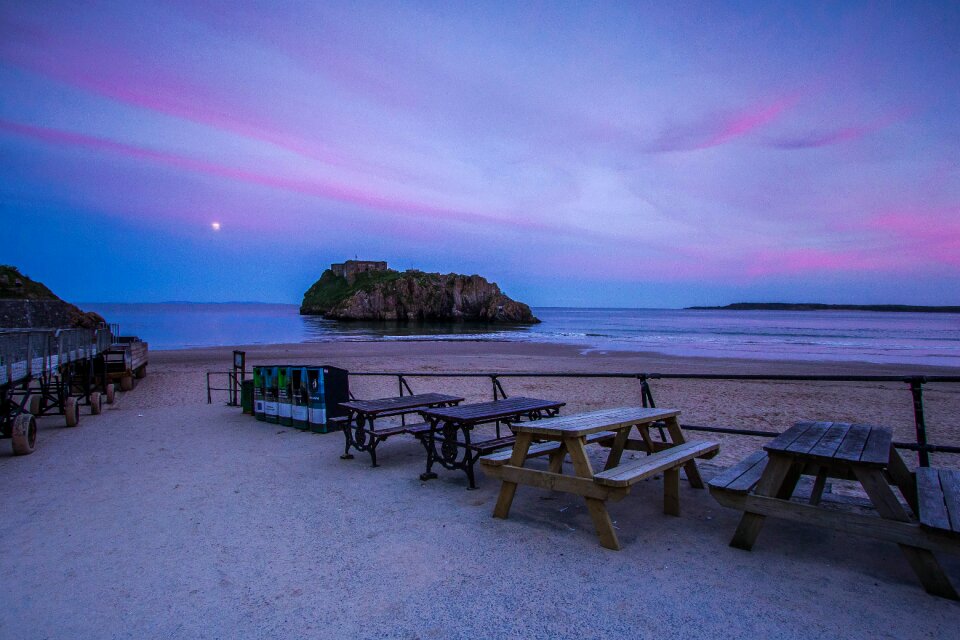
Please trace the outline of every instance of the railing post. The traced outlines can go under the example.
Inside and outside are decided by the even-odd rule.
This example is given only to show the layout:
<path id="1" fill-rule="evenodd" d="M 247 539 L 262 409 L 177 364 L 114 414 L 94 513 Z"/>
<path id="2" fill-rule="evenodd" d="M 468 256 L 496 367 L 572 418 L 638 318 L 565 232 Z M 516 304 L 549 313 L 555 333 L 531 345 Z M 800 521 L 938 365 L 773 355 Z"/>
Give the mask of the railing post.
<path id="1" fill-rule="evenodd" d="M 910 382 L 911 391 L 913 399 L 915 421 L 916 441 L 920 448 L 918 451 L 918 459 L 920 467 L 929 467 L 929 453 L 926 448 L 927 444 L 926 430 L 923 406 L 922 386 L 925 381 L 923 377 L 914 377 Z"/>
<path id="2" fill-rule="evenodd" d="M 397 376 L 398 380 L 399 396 L 404 396 L 404 379 L 403 375 L 399 375 Z"/>
<path id="3" fill-rule="evenodd" d="M 490 377 L 492 385 L 493 399 L 494 401 L 498 400 L 497 380 L 496 376 L 491 374 Z"/>
<path id="4" fill-rule="evenodd" d="M 206 374 L 207 399 L 207 404 L 212 404 L 212 399 L 210 385 L 210 374 L 209 370 Z"/>
<path id="5" fill-rule="evenodd" d="M 638 378 L 641 382 L 641 395 L 642 405 L 645 409 L 646 407 L 655 408 L 656 406 L 652 396 L 652 393 L 645 374 L 638 374 Z"/>

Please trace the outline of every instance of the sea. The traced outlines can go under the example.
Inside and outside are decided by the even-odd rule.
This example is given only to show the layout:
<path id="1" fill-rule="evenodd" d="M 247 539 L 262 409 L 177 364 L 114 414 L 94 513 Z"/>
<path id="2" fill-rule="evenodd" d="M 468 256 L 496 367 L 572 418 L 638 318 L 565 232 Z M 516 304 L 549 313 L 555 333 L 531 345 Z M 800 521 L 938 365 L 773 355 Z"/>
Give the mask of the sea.
<path id="1" fill-rule="evenodd" d="M 551 343 L 577 346 L 583 352 L 629 351 L 654 352 L 668 355 L 769 360 L 858 361 L 960 367 L 960 314 L 845 311 L 756 311 L 539 307 L 532 310 L 542 323 L 525 327 L 460 323 L 435 325 L 330 321 L 316 316 L 301 316 L 294 304 L 226 303 L 84 304 L 80 307 L 100 313 L 111 322 L 120 324 L 121 334 L 141 336 L 155 351 L 217 346 L 340 341 L 436 341 L 459 340 Z"/>

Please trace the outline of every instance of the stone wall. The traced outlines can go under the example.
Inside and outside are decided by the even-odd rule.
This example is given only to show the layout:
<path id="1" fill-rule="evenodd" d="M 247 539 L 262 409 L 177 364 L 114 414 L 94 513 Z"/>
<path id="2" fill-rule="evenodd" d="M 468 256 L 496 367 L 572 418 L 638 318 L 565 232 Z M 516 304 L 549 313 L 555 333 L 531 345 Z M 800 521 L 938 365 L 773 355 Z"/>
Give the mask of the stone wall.
<path id="1" fill-rule="evenodd" d="M 387 271 L 387 261 L 368 261 L 348 260 L 344 263 L 335 263 L 331 264 L 331 269 L 335 275 L 347 279 L 348 283 L 352 285 L 355 279 L 357 274 L 372 271 Z"/>

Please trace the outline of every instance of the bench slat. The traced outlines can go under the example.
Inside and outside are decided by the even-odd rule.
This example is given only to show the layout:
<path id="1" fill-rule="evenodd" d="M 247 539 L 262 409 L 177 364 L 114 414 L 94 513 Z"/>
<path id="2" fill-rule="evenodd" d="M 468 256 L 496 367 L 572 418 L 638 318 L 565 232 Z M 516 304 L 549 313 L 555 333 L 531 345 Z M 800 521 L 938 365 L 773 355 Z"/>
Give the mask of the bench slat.
<path id="1" fill-rule="evenodd" d="M 417 437 L 426 432 L 430 431 L 430 424 L 425 422 L 407 425 L 406 424 L 405 431 L 408 433 Z"/>
<path id="2" fill-rule="evenodd" d="M 505 449 L 501 451 L 486 455 L 480 458 L 480 463 L 490 466 L 500 466 L 508 463 L 512 455 L 513 449 Z M 551 453 L 559 449 L 561 443 L 555 442 L 546 442 L 543 443 L 531 445 L 527 454 L 527 458 L 537 457 Z"/>
<path id="3" fill-rule="evenodd" d="M 677 467 L 693 459 L 720 449 L 716 442 L 702 441 L 691 441 L 658 452 L 641 459 L 625 463 L 611 469 L 595 474 L 594 481 L 604 485 L 621 487 L 630 486 L 642 479 L 671 468 Z"/>
<path id="4" fill-rule="evenodd" d="M 406 432 L 408 428 L 404 425 L 395 425 L 395 426 L 373 429 L 374 430 L 365 429 L 366 432 L 372 435 L 380 437 L 386 437 Z"/>
<path id="5" fill-rule="evenodd" d="M 938 469 L 919 467 L 916 472 L 916 477 L 919 517 L 922 525 L 935 529 L 950 530 L 951 526 L 940 481 Z"/>
<path id="6" fill-rule="evenodd" d="M 956 471 L 941 469 L 939 472 L 940 482 L 943 492 L 944 500 L 950 521 L 952 531 L 960 534 L 960 472 Z"/>
<path id="7" fill-rule="evenodd" d="M 556 441 L 551 441 L 532 445 L 528 451 L 527 458 L 542 456 L 555 452 L 561 447 L 561 443 Z M 484 456 L 480 459 L 481 463 L 493 466 L 499 466 L 508 463 L 512 455 L 512 449 L 507 449 Z M 615 436 L 615 432 L 609 431 L 597 432 L 586 436 L 585 443 L 589 444 L 608 439 Z"/>
<path id="8" fill-rule="evenodd" d="M 765 468 L 768 458 L 765 451 L 757 451 L 712 479 L 708 484 L 714 488 L 743 493 L 750 491 L 756 483 Z"/>

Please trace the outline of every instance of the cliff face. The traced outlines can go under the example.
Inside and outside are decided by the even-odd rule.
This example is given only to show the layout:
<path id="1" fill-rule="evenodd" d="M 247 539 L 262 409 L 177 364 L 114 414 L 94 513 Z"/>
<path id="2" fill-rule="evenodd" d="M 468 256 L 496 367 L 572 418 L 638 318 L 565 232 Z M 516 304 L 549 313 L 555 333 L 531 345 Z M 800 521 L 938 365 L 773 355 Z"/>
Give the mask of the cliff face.
<path id="1" fill-rule="evenodd" d="M 33 327 L 56 328 L 95 328 L 106 321 L 96 313 L 83 311 L 74 305 L 60 299 L 41 283 L 32 280 L 18 271 L 15 267 L 0 264 L 0 328 L 26 328 Z"/>
<path id="2" fill-rule="evenodd" d="M 352 285 L 328 269 L 305 294 L 300 313 L 306 315 L 322 315 L 330 319 L 347 320 L 440 321 L 473 321 L 497 323 L 539 323 L 526 304 L 512 300 L 501 292 L 498 286 L 477 275 L 441 274 L 410 271 L 401 273 L 391 270 L 357 275 Z"/>

